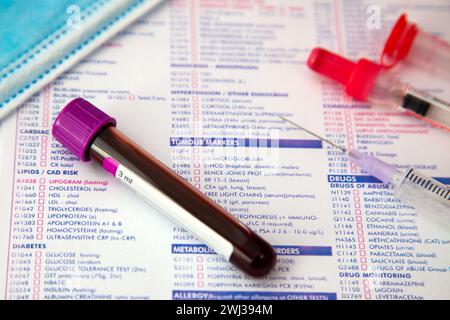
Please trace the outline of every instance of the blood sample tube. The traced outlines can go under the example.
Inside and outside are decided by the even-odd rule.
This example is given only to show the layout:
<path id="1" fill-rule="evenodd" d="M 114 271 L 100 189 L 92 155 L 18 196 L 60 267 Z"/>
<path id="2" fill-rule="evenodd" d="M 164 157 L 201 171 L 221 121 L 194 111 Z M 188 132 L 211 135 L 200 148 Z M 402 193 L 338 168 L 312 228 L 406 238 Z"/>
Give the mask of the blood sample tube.
<path id="1" fill-rule="evenodd" d="M 400 61 L 404 60 L 413 65 L 421 66 L 426 71 L 444 76 L 448 80 L 450 80 L 450 44 L 447 42 L 435 36 L 425 32 L 419 29 L 416 24 L 408 21 L 406 14 L 402 14 L 397 21 L 392 30 L 385 44 L 381 58 L 381 63 L 389 68 L 395 65 Z"/>
<path id="2" fill-rule="evenodd" d="M 183 179 L 154 157 L 132 141 L 116 128 L 116 120 L 82 98 L 76 98 L 67 104 L 58 116 L 53 126 L 52 133 L 55 138 L 83 161 L 88 161 L 92 159 L 100 163 L 105 170 L 130 187 L 139 195 L 168 216 L 174 221 L 189 230 L 219 254 L 248 274 L 257 277 L 266 275 L 272 268 L 276 261 L 276 255 L 272 246 L 230 214 Z"/>
<path id="3" fill-rule="evenodd" d="M 315 71 L 345 85 L 346 92 L 355 99 L 372 103 L 396 108 L 408 114 L 413 115 L 426 121 L 434 126 L 442 128 L 446 130 L 450 130 L 450 105 L 449 103 L 411 86 L 399 80 L 390 73 L 388 69 L 381 65 L 366 59 L 361 59 L 355 63 L 333 53 L 321 48 L 314 48 L 310 54 L 307 63 L 310 68 Z"/>

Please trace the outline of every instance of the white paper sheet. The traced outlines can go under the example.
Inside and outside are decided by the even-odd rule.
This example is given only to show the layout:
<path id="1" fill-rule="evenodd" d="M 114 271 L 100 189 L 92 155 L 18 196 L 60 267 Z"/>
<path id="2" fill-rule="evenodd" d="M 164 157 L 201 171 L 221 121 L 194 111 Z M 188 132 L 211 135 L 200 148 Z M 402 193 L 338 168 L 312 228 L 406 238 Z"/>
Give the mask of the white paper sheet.
<path id="1" fill-rule="evenodd" d="M 364 150 L 400 167 L 413 166 L 450 184 L 450 141 L 448 133 L 386 108 L 358 103 L 343 95 L 341 87 L 311 72 L 305 65 L 310 49 L 319 45 L 356 59 L 363 56 L 376 59 L 390 28 L 404 10 L 421 27 L 449 41 L 450 4 L 446 1 L 379 1 L 374 10 L 372 1 L 287 1 L 174 1 L 137 23 L 37 95 L 1 124 L 0 139 L 2 161 L 0 215 L 0 293 L 4 299 L 217 299 L 450 299 L 450 233 L 444 228 L 399 202 L 390 191 L 352 166 L 339 152 L 324 147 L 314 138 L 282 123 L 276 115 L 285 115 L 340 144 Z M 120 129 L 253 229 L 277 248 L 278 262 L 272 273 L 261 279 L 251 279 L 216 255 L 199 253 L 205 247 L 181 227 L 174 225 L 124 186 L 105 174 L 96 164 L 79 162 L 53 139 L 50 132 L 52 122 L 66 102 L 80 95 L 116 118 Z M 397 71 L 400 77 L 443 98 L 450 98 L 449 85 L 444 80 L 401 66 Z M 367 22 L 379 8 L 380 29 L 368 29 Z M 241 146 L 236 148 L 219 146 L 226 139 Z"/>

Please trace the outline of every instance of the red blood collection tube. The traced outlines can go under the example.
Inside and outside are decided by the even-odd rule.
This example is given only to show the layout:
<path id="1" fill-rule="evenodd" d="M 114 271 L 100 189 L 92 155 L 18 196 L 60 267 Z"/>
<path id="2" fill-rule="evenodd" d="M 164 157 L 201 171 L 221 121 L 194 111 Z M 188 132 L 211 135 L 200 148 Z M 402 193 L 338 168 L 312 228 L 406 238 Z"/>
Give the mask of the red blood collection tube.
<path id="1" fill-rule="evenodd" d="M 431 73 L 443 76 L 450 81 L 450 44 L 444 40 L 422 30 L 414 23 L 407 20 L 407 14 L 402 14 L 395 24 L 385 44 L 381 57 L 381 63 L 387 67 L 392 67 L 400 61 L 404 60 L 412 65 L 418 66 Z"/>
<path id="2" fill-rule="evenodd" d="M 314 48 L 310 54 L 307 63 L 310 68 L 315 71 L 344 85 L 346 93 L 358 100 L 391 107 L 395 108 L 408 114 L 413 115 L 435 126 L 450 131 L 450 104 L 445 101 L 413 87 L 408 84 L 401 81 L 392 75 L 386 67 L 366 59 L 361 59 L 356 62 L 351 61 L 345 58 L 321 48 Z"/>
<path id="3" fill-rule="evenodd" d="M 189 230 L 216 252 L 224 257 L 240 269 L 250 275 L 256 277 L 265 276 L 276 263 L 276 254 L 271 245 L 234 217 L 154 157 L 132 141 L 116 128 L 116 120 L 82 98 L 77 98 L 68 103 L 58 116 L 51 131 L 54 137 L 83 161 L 94 160 L 101 164 L 103 168 L 131 188 L 144 199 L 164 213 L 174 221 Z"/>

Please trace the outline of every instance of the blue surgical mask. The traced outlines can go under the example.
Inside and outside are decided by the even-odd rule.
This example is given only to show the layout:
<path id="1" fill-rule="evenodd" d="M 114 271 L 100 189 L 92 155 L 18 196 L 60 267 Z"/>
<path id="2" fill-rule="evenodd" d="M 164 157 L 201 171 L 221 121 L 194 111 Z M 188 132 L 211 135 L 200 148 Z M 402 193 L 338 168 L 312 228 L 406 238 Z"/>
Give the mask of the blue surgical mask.
<path id="1" fill-rule="evenodd" d="M 0 0 L 0 119 L 10 111 L 22 104 L 31 96 L 71 67 L 109 38 L 156 6 L 161 0 L 40 0 Z"/>

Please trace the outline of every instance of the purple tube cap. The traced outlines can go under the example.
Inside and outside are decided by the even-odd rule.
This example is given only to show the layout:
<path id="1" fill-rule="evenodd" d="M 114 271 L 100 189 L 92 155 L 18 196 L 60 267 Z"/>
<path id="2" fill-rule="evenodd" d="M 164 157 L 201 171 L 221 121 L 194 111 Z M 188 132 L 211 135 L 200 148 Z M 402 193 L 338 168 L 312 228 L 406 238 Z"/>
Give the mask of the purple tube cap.
<path id="1" fill-rule="evenodd" d="M 79 158 L 83 161 L 90 161 L 88 153 L 90 147 L 95 137 L 104 127 L 109 125 L 116 126 L 116 120 L 105 113 L 83 98 L 76 98 L 68 103 L 59 114 L 55 121 L 52 130 L 52 134 L 60 143 L 71 151 Z"/>

